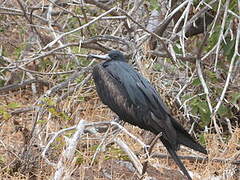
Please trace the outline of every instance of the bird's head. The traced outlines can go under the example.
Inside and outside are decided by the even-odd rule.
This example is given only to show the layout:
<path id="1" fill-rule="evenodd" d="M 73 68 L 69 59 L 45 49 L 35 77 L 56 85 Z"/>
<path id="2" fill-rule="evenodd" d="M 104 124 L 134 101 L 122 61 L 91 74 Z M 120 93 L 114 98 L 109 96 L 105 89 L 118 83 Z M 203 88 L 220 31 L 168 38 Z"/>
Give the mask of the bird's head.
<path id="1" fill-rule="evenodd" d="M 127 62 L 126 61 L 126 60 L 124 56 L 120 51 L 116 50 L 111 50 L 108 54 L 104 55 L 99 55 L 89 54 L 88 57 L 91 58 L 95 58 L 105 60 L 121 61 Z"/>

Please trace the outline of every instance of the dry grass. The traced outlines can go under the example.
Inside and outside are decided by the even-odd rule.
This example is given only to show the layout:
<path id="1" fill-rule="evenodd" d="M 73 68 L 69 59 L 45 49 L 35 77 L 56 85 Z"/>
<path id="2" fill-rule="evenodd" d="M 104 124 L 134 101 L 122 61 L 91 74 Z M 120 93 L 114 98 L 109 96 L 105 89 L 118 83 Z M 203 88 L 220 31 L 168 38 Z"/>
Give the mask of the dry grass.
<path id="1" fill-rule="evenodd" d="M 17 121 L 22 125 L 29 129 L 31 128 L 32 113 L 27 113 L 14 116 L 3 123 L 0 133 L 1 139 L 0 153 L 1 155 L 1 175 L 2 179 L 27 179 L 34 175 L 38 179 L 49 179 L 54 172 L 54 169 L 49 166 L 42 160 L 38 160 L 38 165 L 30 170 L 34 170 L 30 174 L 13 172 L 12 169 L 15 162 L 24 146 L 24 138 L 22 132 L 15 130 L 13 123 L 13 121 Z M 237 179 L 239 165 L 234 165 L 229 162 L 228 163 L 220 162 L 213 162 L 212 159 L 217 158 L 233 160 L 239 156 L 240 128 L 234 130 L 234 132 L 230 138 L 226 143 L 221 143 L 215 134 L 204 134 L 207 141 L 207 146 L 209 161 L 205 162 L 201 162 L 184 160 L 185 167 L 194 174 L 195 179 L 200 179 L 218 176 L 224 179 Z M 73 175 L 73 177 L 77 179 L 91 178 L 97 179 L 101 177 L 104 179 L 101 170 L 110 164 L 111 164 L 109 160 L 128 159 L 124 152 L 115 145 L 108 145 L 104 151 L 100 153 L 92 166 L 90 164 L 97 147 L 101 141 L 103 134 L 89 135 L 83 135 L 76 154 L 77 160 L 77 165 Z M 86 100 L 76 104 L 77 98 L 83 91 L 79 91 L 67 101 L 58 105 L 60 106 L 62 111 L 70 112 L 74 116 L 79 116 L 89 122 L 112 120 L 114 114 L 100 102 L 94 91 L 89 92 L 85 97 L 92 97 Z M 0 100 L 7 103 L 16 101 L 21 103 L 23 106 L 30 106 L 34 99 L 30 102 L 29 100 L 31 96 L 28 90 L 24 90 L 20 93 L 16 92 L 11 92 L 3 99 Z M 150 167 L 154 166 L 158 170 L 163 173 L 162 177 L 166 177 L 166 169 L 178 169 L 175 163 L 169 159 L 150 158 L 149 161 Z M 50 119 L 47 126 L 49 132 L 54 132 L 61 128 L 71 126 L 77 122 L 67 121 L 59 119 Z M 57 161 L 65 143 L 63 137 L 59 137 L 51 149 L 48 156 L 52 161 Z M 128 136 L 123 133 L 117 135 L 126 142 L 130 148 L 140 155 L 139 157 L 143 156 L 144 154 L 140 145 Z M 128 124 L 124 126 L 132 133 L 147 143 L 149 134 L 143 133 L 143 130 Z M 126 169 L 120 170 L 122 167 L 115 163 L 112 163 L 112 171 L 117 179 L 124 179 L 127 177 L 125 176 L 121 178 L 121 171 L 127 172 Z M 167 153 L 160 141 L 154 148 L 153 153 Z M 189 150 L 186 151 L 186 148 L 182 148 L 178 154 L 181 155 L 193 155 L 200 156 L 202 155 Z M 40 153 L 36 147 L 32 156 L 39 157 Z M 128 172 L 130 176 L 134 176 L 134 173 Z M 178 173 L 173 170 L 172 174 Z M 145 158 L 141 157 L 142 161 L 143 162 Z"/>
<path id="2" fill-rule="evenodd" d="M 181 52 L 183 47 L 180 41 L 179 37 L 171 39 L 176 34 L 172 28 L 177 24 L 172 21 L 160 36 L 164 38 L 164 42 L 153 49 L 149 48 L 155 42 L 146 40 L 147 31 L 158 33 L 153 29 L 145 29 L 136 24 L 138 23 L 145 27 L 151 24 L 149 16 L 160 2 L 161 8 L 157 21 L 165 22 L 167 13 L 171 12 L 168 8 L 168 1 L 163 0 L 153 1 L 114 1 L 109 7 L 120 7 L 130 14 L 134 21 L 128 17 L 126 22 L 124 11 L 115 11 L 103 18 L 111 18 L 116 15 L 115 19 L 98 19 L 92 24 L 83 28 L 79 31 L 66 35 L 52 46 L 45 47 L 61 35 L 76 29 L 98 17 L 107 10 L 89 0 L 82 6 L 70 0 L 68 5 L 59 3 L 64 1 L 58 1 L 58 5 L 45 1 L 30 0 L 30 1 L 11 0 L 0 2 L 0 124 L 0 179 L 51 179 L 56 169 L 48 164 L 41 154 L 53 133 L 65 128 L 76 125 L 80 119 L 90 122 L 109 121 L 117 117 L 112 111 L 102 104 L 97 95 L 92 80 L 85 79 L 90 72 L 84 72 L 74 79 L 68 84 L 48 94 L 49 90 L 68 80 L 74 73 L 79 71 L 79 67 L 89 67 L 90 61 L 86 59 L 84 55 L 91 53 L 107 52 L 111 49 L 118 49 L 124 52 L 129 58 L 130 63 L 135 62 L 134 66 L 154 84 L 172 113 L 187 130 L 191 129 L 192 134 L 197 138 L 204 134 L 205 144 L 209 154 L 207 161 L 193 160 L 183 160 L 186 167 L 193 175 L 194 179 L 239 179 L 240 175 L 240 135 L 239 86 L 240 78 L 239 63 L 233 68 L 231 81 L 227 85 L 226 78 L 230 73 L 231 63 L 226 54 L 225 49 L 233 49 L 232 43 L 226 36 L 224 42 L 222 36 L 216 37 L 215 33 L 211 34 L 207 40 L 203 41 L 205 34 L 195 36 L 184 39 L 186 55 L 192 58 L 194 62 L 187 61 Z M 72 175 L 72 179 L 90 180 L 121 179 L 139 179 L 135 170 L 131 171 L 131 164 L 127 164 L 129 159 L 120 147 L 112 142 L 113 136 L 113 128 L 109 128 L 107 137 L 106 130 L 101 133 L 84 133 L 78 145 L 75 155 L 76 164 Z M 209 119 L 208 109 L 203 83 L 199 81 L 195 60 L 196 55 L 201 51 L 203 55 L 210 54 L 202 62 L 201 70 L 207 83 L 212 107 L 214 108 L 218 102 L 224 86 L 229 85 L 222 104 L 229 113 L 216 114 L 216 118 L 223 133 L 218 136 L 212 123 L 200 118 L 207 114 Z M 151 158 L 148 164 L 147 175 L 156 179 L 184 179 L 175 163 L 167 157 L 161 158 Z M 47 158 L 52 162 L 57 163 L 66 144 L 65 137 L 70 137 L 75 131 L 68 131 L 56 139 L 47 152 Z M 141 162 L 145 161 L 145 156 L 142 146 L 122 132 L 116 135 L 126 142 L 131 149 L 137 154 Z M 235 40 L 238 33 L 239 20 L 232 14 L 226 17 L 227 22 L 232 22 L 225 25 L 228 35 Z M 152 138 L 152 134 L 125 123 L 125 128 L 141 140 L 146 143 Z M 193 112 L 194 107 L 190 104 L 193 96 L 199 97 L 198 102 L 206 114 L 200 112 Z M 217 32 L 223 20 L 223 14 L 226 1 L 220 7 L 219 16 L 213 29 Z M 182 147 L 178 155 L 199 157 L 203 155 Z M 160 153 L 164 155 L 168 154 L 161 142 L 157 142 L 153 150 L 153 154 Z M 9 90 L 2 90 L 12 85 L 18 85 L 30 79 L 35 79 L 37 83 L 33 83 Z M 191 5 L 188 14 L 190 19 L 204 8 L 203 4 L 197 9 Z M 188 86 L 182 92 L 179 98 L 182 108 L 176 102 L 176 96 L 189 80 Z M 93 162 L 93 156 L 106 135 L 103 147 Z M 206 123 L 207 134 L 203 132 L 203 127 L 192 127 L 193 121 L 195 124 Z M 218 71 L 214 72 L 215 54 L 219 54 L 218 61 Z M 238 7 L 232 0 L 229 12 L 234 13 Z M 158 57 L 149 54 L 150 50 L 155 50 L 162 55 Z M 209 51 L 220 41 L 220 52 L 217 50 Z M 16 110 L 35 107 L 39 109 L 30 109 L 16 114 Z M 30 136 L 35 120 L 37 125 L 31 139 Z M 169 57 L 169 46 L 173 46 L 174 51 Z M 232 129 L 225 124 L 226 117 L 230 122 Z M 42 114 L 37 111 L 41 108 L 46 111 Z M 183 104 L 186 100 L 185 95 L 189 98 L 189 103 Z M 175 61 L 172 56 L 173 54 L 179 57 Z M 58 99 L 63 95 L 67 95 L 62 100 Z M 221 2 L 216 1 L 215 8 Z M 63 49 L 61 45 L 69 45 Z M 49 5 L 53 5 L 52 12 Z M 46 15 L 52 13 L 51 17 Z M 199 46 L 203 43 L 204 47 Z M 164 45 L 168 48 L 164 49 Z"/>

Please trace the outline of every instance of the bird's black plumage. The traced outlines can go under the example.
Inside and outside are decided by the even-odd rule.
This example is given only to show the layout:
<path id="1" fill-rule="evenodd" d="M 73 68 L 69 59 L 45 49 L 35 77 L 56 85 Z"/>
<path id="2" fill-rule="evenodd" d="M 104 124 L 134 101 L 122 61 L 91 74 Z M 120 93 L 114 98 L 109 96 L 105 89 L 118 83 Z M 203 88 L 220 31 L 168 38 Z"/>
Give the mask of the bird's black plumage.
<path id="1" fill-rule="evenodd" d="M 98 94 L 103 103 L 109 106 L 111 110 L 115 112 L 122 120 L 146 130 L 150 131 L 156 135 L 162 132 L 163 134 L 160 139 L 174 160 L 189 180 L 191 178 L 183 164 L 176 153 L 180 145 L 184 145 L 197 151 L 207 154 L 207 151 L 189 135 L 187 131 L 172 117 L 169 111 L 154 88 L 149 82 L 149 81 L 142 76 L 127 63 L 122 53 L 118 51 L 111 51 L 105 58 L 109 60 L 95 66 L 93 70 L 93 76 Z M 92 57 L 98 57 L 97 55 Z"/>

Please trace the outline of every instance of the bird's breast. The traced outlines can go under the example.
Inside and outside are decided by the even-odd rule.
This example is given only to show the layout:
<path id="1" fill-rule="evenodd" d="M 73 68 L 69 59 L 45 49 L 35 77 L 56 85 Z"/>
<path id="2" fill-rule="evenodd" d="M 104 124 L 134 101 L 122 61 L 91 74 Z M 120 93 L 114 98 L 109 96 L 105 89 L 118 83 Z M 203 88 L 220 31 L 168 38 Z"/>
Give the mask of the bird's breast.
<path id="1" fill-rule="evenodd" d="M 132 103 L 122 83 L 112 76 L 105 68 L 100 65 L 97 65 L 93 70 L 93 77 L 96 85 L 96 89 L 99 96 L 103 103 L 107 105 L 113 111 L 123 120 L 131 124 L 135 125 L 140 126 L 143 124 L 142 120 L 143 116 L 146 116 L 146 109 L 142 108 L 141 106 L 135 105 Z"/>

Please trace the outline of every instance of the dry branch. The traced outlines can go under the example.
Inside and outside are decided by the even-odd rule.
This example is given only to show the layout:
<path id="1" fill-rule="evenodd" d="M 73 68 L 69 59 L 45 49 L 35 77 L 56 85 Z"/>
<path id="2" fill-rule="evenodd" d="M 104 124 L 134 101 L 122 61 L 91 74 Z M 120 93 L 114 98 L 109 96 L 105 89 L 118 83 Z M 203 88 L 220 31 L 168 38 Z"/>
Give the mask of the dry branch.
<path id="1" fill-rule="evenodd" d="M 213 116 L 216 116 L 217 112 L 219 109 L 221 105 L 227 91 L 228 85 L 229 87 L 230 80 L 232 76 L 234 66 L 235 62 L 236 61 L 238 56 L 239 56 L 238 51 L 239 47 L 240 29 L 240 24 L 239 22 L 237 29 L 237 34 L 236 38 L 235 45 L 234 53 L 231 59 L 231 61 L 228 72 L 226 81 L 220 97 L 218 102 L 214 109 Z"/>
<path id="2" fill-rule="evenodd" d="M 81 119 L 76 127 L 76 131 L 72 136 L 71 138 L 65 138 L 66 141 L 67 139 L 66 146 L 67 146 L 65 150 L 63 151 L 59 161 L 57 164 L 56 171 L 53 179 L 56 180 L 65 180 L 70 179 L 72 171 L 74 168 L 75 163 L 74 159 L 74 155 L 76 150 L 76 147 L 83 133 L 85 126 L 85 121 Z"/>
<path id="3" fill-rule="evenodd" d="M 50 165 L 56 168 L 57 164 L 52 159 L 52 150 L 59 151 L 51 148 L 57 137 L 70 130 L 76 129 L 73 118 L 68 122 L 62 122 L 64 118 L 56 116 L 49 111 L 48 99 L 53 100 L 56 105 L 56 109 L 72 118 L 80 111 L 80 116 L 88 116 L 92 112 L 93 121 L 98 120 L 99 115 L 104 119 L 107 111 L 104 106 L 98 106 L 99 102 L 94 91 L 94 85 L 91 81 L 91 69 L 95 62 L 86 60 L 87 53 L 96 53 L 93 51 L 100 51 L 105 53 L 113 49 L 121 50 L 140 71 L 144 73 L 163 92 L 176 98 L 184 110 L 183 114 L 194 121 L 190 131 L 194 133 L 201 133 L 203 127 L 195 128 L 195 124 L 202 123 L 201 113 L 190 111 L 195 108 L 189 105 L 197 99 L 207 101 L 212 117 L 213 124 L 206 124 L 205 129 L 207 134 L 214 127 L 220 138 L 235 136 L 234 129 L 239 127 L 239 97 L 232 106 L 233 93 L 238 93 L 239 86 L 238 67 L 234 69 L 234 65 L 239 66 L 239 19 L 240 1 L 237 1 L 238 7 L 231 7 L 232 1 L 222 1 L 212 0 L 208 2 L 202 1 L 197 3 L 190 0 L 184 1 L 175 0 L 167 1 L 157 1 L 161 6 L 161 12 L 153 7 L 152 1 L 118 1 L 92 0 L 78 1 L 72 0 L 64 2 L 56 0 L 40 1 L 29 1 L 17 0 L 15 4 L 10 0 L 4 0 L 0 5 L 1 23 L 0 32 L 0 91 L 1 95 L 0 114 L 1 119 L 4 112 L 10 115 L 9 119 L 0 120 L 1 152 L 6 152 L 3 156 L 7 160 L 0 158 L 0 176 L 8 170 L 13 157 L 21 163 L 17 166 L 26 171 L 17 172 L 29 178 L 41 177 L 48 169 L 44 167 Z M 125 138 L 132 138 L 146 150 L 148 146 L 137 136 L 116 122 L 104 122 L 85 123 L 85 131 L 80 133 L 89 133 L 80 140 L 100 141 L 103 147 L 110 145 L 114 141 L 128 153 L 140 173 L 145 171 L 146 165 L 149 157 L 170 158 L 165 154 L 152 154 L 150 149 L 143 166 L 125 142 L 116 138 L 119 132 L 123 133 Z M 59 168 L 56 174 L 56 179 L 60 178 L 59 174 L 70 176 L 74 168 L 74 153 L 76 146 L 73 145 L 70 151 L 62 152 L 62 156 L 58 164 Z M 181 158 L 196 162 L 206 162 L 206 169 L 213 162 L 226 163 L 240 165 L 239 160 L 230 154 L 225 154 L 227 158 L 215 158 L 211 159 L 195 156 L 179 156 Z M 15 139 L 19 132 L 7 134 L 12 128 L 12 121 L 20 126 L 31 130 L 31 140 L 21 139 Z M 198 19 L 204 24 L 203 31 L 210 31 L 202 42 L 203 34 L 190 39 L 193 28 L 199 29 Z M 44 163 L 33 161 L 37 171 L 31 170 L 31 158 L 39 157 L 40 151 L 35 151 L 36 145 L 38 149 L 44 147 L 42 155 Z M 151 38 L 161 42 L 150 54 L 144 43 Z M 235 45 L 233 56 L 226 58 L 223 46 L 232 47 L 228 43 L 229 36 Z M 219 117 L 222 105 L 227 107 L 231 112 L 231 116 Z M 24 103 L 24 108 L 12 108 L 7 105 L 14 101 Z M 207 13 L 215 15 L 211 27 L 206 27 L 209 23 Z M 217 83 L 211 81 L 208 77 L 208 71 L 217 76 Z M 92 157 L 88 156 L 89 162 L 83 162 L 80 166 L 87 167 L 91 163 Z M 18 79 L 9 80 L 15 71 L 20 73 L 16 75 Z M 221 25 L 220 37 L 213 38 Z M 196 79 L 196 73 L 201 82 L 197 85 L 193 85 Z M 152 15 L 149 19 L 150 11 L 160 16 L 155 19 Z M 224 122 L 223 132 L 228 134 L 223 136 L 220 131 L 221 126 Z M 215 66 L 220 72 L 212 72 L 215 60 Z M 42 91 L 37 91 L 38 84 L 43 85 Z M 226 148 L 226 142 L 224 138 L 221 145 Z M 215 151 L 208 145 L 210 154 Z M 199 175 L 207 177 L 205 171 Z M 32 86 L 32 92 L 25 88 Z M 157 28 L 149 27 L 153 23 Z M 112 124 L 111 132 L 107 131 Z M 93 162 L 99 166 L 98 160 Z M 58 125 L 52 128 L 52 123 Z M 201 47 L 197 47 L 201 40 Z M 169 108 L 176 109 L 174 105 Z M 61 169 L 61 164 L 66 169 Z M 219 169 L 218 173 L 225 170 Z M 220 157 L 219 153 L 214 157 Z M 58 130 L 63 127 L 69 128 Z M 59 123 L 55 122 L 56 118 Z"/>
<path id="4" fill-rule="evenodd" d="M 115 6 L 114 8 L 112 8 L 106 12 L 104 13 L 92 20 L 82 26 L 75 29 L 71 31 L 64 33 L 60 35 L 50 43 L 43 48 L 43 50 L 47 49 L 47 48 L 51 47 L 62 38 L 68 35 L 81 30 L 82 29 L 83 29 L 94 23 L 103 17 L 109 14 L 115 10 L 116 10 Z"/>
<path id="5" fill-rule="evenodd" d="M 236 160 L 221 158 L 215 158 L 209 159 L 208 157 L 194 156 L 189 155 L 185 156 L 181 155 L 178 155 L 179 158 L 185 160 L 194 161 L 192 162 L 207 163 L 209 161 L 213 162 L 222 163 L 229 163 L 238 165 L 240 164 L 240 160 Z M 167 155 L 169 154 L 158 153 L 154 153 L 150 156 L 153 158 L 168 159 L 170 158 L 171 160 L 171 156 Z"/>
<path id="6" fill-rule="evenodd" d="M 120 146 L 125 153 L 126 153 L 133 163 L 133 164 L 137 170 L 140 175 L 144 174 L 143 173 L 143 167 L 141 163 L 137 157 L 134 153 L 121 139 L 117 138 L 113 140 L 115 141 L 114 142 Z"/>
<path id="7" fill-rule="evenodd" d="M 4 92 L 16 90 L 21 88 L 25 88 L 24 87 L 33 83 L 37 83 L 44 84 L 46 86 L 50 86 L 50 84 L 52 84 L 47 81 L 40 79 L 27 79 L 29 80 L 24 80 L 23 82 L 15 84 L 11 84 L 3 87 L 0 87 L 0 93 L 4 93 Z"/>

